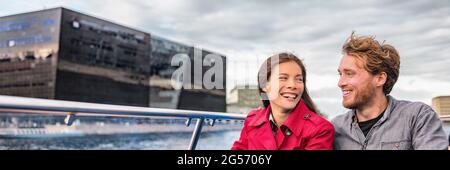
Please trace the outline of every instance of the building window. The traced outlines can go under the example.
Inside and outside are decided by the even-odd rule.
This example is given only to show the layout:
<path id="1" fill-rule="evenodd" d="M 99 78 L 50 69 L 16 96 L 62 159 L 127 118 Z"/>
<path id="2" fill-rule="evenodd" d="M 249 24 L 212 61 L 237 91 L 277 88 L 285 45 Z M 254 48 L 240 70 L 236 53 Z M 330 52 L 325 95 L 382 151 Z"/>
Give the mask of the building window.
<path id="1" fill-rule="evenodd" d="M 80 28 L 80 23 L 77 21 L 73 21 L 72 23 L 72 27 L 77 29 Z"/>
<path id="2" fill-rule="evenodd" d="M 15 46 L 15 41 L 14 40 L 11 40 L 8 42 L 8 46 L 11 47 Z"/>

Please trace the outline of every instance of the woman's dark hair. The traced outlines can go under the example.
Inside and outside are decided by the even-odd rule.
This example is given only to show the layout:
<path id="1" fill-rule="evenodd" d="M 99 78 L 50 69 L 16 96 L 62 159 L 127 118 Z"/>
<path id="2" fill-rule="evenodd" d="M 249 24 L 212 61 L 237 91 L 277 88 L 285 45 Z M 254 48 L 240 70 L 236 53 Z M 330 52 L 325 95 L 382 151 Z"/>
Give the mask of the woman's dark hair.
<path id="1" fill-rule="evenodd" d="M 308 108 L 312 111 L 316 113 L 318 113 L 318 108 L 317 110 L 316 106 L 310 97 L 306 86 L 306 70 L 303 63 L 302 62 L 298 57 L 291 53 L 280 53 L 275 55 L 274 55 L 265 60 L 258 72 L 258 87 L 259 93 L 262 98 L 261 99 L 264 106 L 264 107 L 268 107 L 270 104 L 267 95 L 262 89 L 263 88 L 267 85 L 267 82 L 270 78 L 272 71 L 272 70 L 275 66 L 279 64 L 288 62 L 293 61 L 299 65 L 302 71 L 302 76 L 304 85 L 304 89 L 301 98 L 305 103 Z"/>

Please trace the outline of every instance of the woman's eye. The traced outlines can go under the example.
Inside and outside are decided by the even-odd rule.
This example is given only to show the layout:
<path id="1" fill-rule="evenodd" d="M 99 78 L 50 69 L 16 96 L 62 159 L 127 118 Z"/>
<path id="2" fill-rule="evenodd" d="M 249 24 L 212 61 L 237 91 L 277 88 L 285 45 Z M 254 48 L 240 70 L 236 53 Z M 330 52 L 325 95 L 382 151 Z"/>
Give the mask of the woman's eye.
<path id="1" fill-rule="evenodd" d="M 280 80 L 287 80 L 287 78 L 285 77 L 279 77 Z"/>

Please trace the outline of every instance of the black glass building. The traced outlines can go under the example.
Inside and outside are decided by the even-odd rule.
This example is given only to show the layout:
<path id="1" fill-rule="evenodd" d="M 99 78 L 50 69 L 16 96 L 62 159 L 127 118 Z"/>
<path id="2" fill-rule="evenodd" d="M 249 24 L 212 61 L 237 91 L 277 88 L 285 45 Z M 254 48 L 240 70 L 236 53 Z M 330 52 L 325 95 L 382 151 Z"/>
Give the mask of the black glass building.
<path id="1" fill-rule="evenodd" d="M 225 75 L 226 71 L 225 56 L 205 50 L 175 42 L 140 31 L 64 8 L 55 8 L 40 11 L 0 17 L 0 95 L 8 95 L 30 97 L 122 105 L 182 109 L 217 111 L 226 111 L 225 87 L 226 83 Z M 172 57 L 180 53 L 188 55 L 193 67 L 194 59 L 203 60 L 207 54 L 216 54 L 222 58 L 223 88 L 174 89 L 171 84 L 172 74 L 179 66 L 171 66 Z M 212 66 L 203 66 L 200 77 Z M 201 84 L 195 84 L 192 78 L 192 86 L 204 86 Z M 190 77 L 194 77 L 196 72 L 192 71 Z M 195 51 L 201 51 L 201 55 L 196 55 Z"/>

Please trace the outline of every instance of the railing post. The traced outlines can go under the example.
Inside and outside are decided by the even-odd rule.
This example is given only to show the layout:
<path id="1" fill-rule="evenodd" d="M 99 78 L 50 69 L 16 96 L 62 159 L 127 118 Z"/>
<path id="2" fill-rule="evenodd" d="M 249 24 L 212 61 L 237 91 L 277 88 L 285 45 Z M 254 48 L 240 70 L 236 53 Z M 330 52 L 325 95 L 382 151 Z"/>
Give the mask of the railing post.
<path id="1" fill-rule="evenodd" d="M 188 118 L 185 123 L 186 126 L 189 127 L 191 123 L 192 118 Z"/>
<path id="2" fill-rule="evenodd" d="M 64 120 L 64 121 L 67 126 L 71 126 L 72 125 L 74 120 L 75 120 L 75 113 L 74 112 L 70 112 L 72 113 L 68 114 Z"/>
<path id="3" fill-rule="evenodd" d="M 203 124 L 204 120 L 204 118 L 198 118 L 196 124 L 195 128 L 192 135 L 189 147 L 189 150 L 195 150 L 197 144 L 199 139 Z"/>

